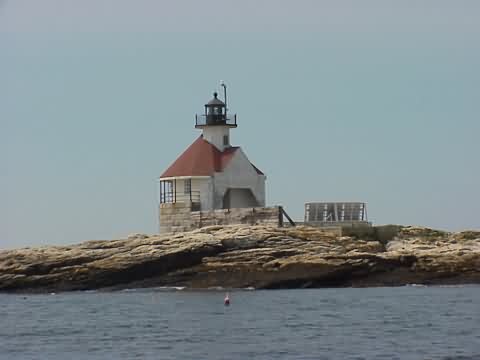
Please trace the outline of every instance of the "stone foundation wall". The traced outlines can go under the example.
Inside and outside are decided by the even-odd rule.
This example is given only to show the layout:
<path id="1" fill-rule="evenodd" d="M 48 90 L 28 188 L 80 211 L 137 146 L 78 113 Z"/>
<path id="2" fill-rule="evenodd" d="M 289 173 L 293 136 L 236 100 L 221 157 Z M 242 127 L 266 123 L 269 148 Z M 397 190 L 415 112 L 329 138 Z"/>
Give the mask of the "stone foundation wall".
<path id="1" fill-rule="evenodd" d="M 160 233 L 172 233 L 180 232 L 189 231 L 194 229 L 193 224 L 191 217 L 192 203 L 187 202 L 185 203 L 168 203 L 160 204 L 159 212 L 160 220 Z"/>
<path id="2" fill-rule="evenodd" d="M 280 207 L 263 207 L 247 208 L 221 209 L 209 211 L 192 211 L 192 203 L 174 203 L 172 204 L 160 204 L 160 233 L 172 233 L 188 231 L 203 227 L 213 225 L 254 224 L 263 224 L 275 226 L 279 226 L 280 211 Z"/>

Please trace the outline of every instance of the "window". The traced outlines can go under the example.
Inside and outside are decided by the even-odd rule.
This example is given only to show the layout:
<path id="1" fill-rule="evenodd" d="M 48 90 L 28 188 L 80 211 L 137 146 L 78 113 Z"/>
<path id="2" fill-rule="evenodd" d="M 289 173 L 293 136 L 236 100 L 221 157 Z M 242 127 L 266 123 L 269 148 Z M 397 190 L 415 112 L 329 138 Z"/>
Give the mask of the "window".
<path id="1" fill-rule="evenodd" d="M 223 144 L 224 146 L 228 146 L 229 144 L 229 137 L 228 135 L 224 135 L 223 138 Z"/>
<path id="2" fill-rule="evenodd" d="M 191 179 L 185 179 L 184 182 L 184 193 L 186 194 L 190 194 L 191 192 Z"/>
<path id="3" fill-rule="evenodd" d="M 165 181 L 160 181 L 160 202 L 163 203 L 171 203 L 175 202 L 174 185 L 173 181 L 171 180 L 163 180 Z"/>

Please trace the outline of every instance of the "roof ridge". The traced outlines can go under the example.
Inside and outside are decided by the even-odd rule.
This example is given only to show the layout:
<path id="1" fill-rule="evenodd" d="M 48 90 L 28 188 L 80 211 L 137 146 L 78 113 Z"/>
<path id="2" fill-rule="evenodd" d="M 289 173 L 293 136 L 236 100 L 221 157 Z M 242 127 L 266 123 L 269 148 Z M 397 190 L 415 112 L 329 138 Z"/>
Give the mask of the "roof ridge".
<path id="1" fill-rule="evenodd" d="M 212 176 L 217 172 L 222 172 L 228 165 L 237 152 L 242 147 L 238 146 L 231 146 L 221 151 L 212 144 L 203 138 L 201 134 L 162 174 L 159 178 L 164 178 L 186 176 Z M 257 173 L 264 175 L 261 171 L 252 164 L 251 163 Z"/>

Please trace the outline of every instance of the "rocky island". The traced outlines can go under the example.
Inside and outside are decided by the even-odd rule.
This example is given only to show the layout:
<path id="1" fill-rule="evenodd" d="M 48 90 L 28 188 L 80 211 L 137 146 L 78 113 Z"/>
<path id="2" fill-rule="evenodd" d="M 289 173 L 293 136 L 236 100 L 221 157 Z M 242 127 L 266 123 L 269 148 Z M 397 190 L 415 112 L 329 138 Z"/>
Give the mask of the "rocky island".
<path id="1" fill-rule="evenodd" d="M 0 292 L 42 292 L 102 289 L 106 290 L 139 287 L 179 286 L 190 288 L 209 288 L 213 287 L 271 289 L 280 288 L 388 286 L 411 284 L 451 284 L 480 283 L 480 231 L 468 231 L 453 233 L 419 227 L 403 226 L 380 227 L 368 235 L 345 235 L 334 229 L 301 226 L 295 227 L 280 227 L 257 225 L 218 225 L 183 233 L 148 236 L 143 234 L 130 235 L 127 239 L 104 241 L 90 241 L 70 246 L 54 246 L 0 251 Z"/>

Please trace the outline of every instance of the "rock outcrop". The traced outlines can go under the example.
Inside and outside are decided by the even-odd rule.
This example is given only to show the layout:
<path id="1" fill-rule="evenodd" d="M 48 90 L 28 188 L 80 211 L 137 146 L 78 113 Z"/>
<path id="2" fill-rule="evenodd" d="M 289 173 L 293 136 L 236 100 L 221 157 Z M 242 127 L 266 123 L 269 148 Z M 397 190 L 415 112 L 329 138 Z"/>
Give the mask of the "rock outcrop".
<path id="1" fill-rule="evenodd" d="M 0 251 L 0 291 L 23 291 L 36 292 L 159 286 L 184 286 L 192 288 L 228 287 L 285 288 L 338 286 L 367 286 L 400 285 L 411 283 L 426 284 L 480 283 L 480 232 L 470 231 L 451 233 L 417 227 L 397 227 L 391 239 L 364 239 L 351 236 L 341 236 L 338 231 L 311 227 L 282 228 L 261 226 L 233 225 L 229 226 L 212 226 L 176 235 L 149 236 L 142 234 L 134 234 L 123 240 L 103 241 L 91 241 L 71 246 L 56 246 Z"/>

